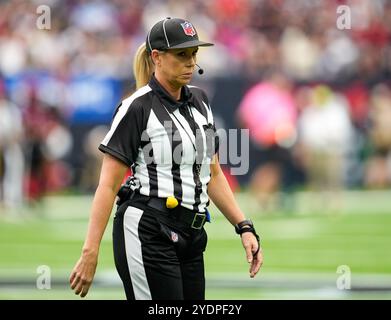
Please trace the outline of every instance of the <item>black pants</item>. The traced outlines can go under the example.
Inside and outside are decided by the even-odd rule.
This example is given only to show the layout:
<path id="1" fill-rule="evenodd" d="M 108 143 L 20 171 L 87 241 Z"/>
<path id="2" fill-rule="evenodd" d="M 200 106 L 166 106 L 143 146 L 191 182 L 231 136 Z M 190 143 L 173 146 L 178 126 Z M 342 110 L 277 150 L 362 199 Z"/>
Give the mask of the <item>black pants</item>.
<path id="1" fill-rule="evenodd" d="M 158 300 L 205 300 L 205 283 L 203 253 L 206 247 L 207 237 L 204 228 L 198 230 L 190 228 L 162 213 L 141 203 L 127 201 L 119 207 L 114 218 L 113 235 L 113 241 L 115 265 L 123 283 L 127 300 L 147 300 L 151 299 Z"/>

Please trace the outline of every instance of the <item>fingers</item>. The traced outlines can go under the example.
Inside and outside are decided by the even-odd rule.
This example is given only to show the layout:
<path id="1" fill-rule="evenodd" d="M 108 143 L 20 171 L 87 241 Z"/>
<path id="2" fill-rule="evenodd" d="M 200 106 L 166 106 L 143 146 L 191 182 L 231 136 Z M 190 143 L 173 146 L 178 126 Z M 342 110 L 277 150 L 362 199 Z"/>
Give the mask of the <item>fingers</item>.
<path id="1" fill-rule="evenodd" d="M 250 264 L 253 260 L 253 256 L 251 248 L 251 245 L 249 244 L 247 246 L 246 244 L 244 248 L 245 248 L 248 264 L 249 262 Z"/>
<path id="2" fill-rule="evenodd" d="M 261 247 L 259 251 L 257 254 L 254 258 L 249 270 L 251 279 L 252 278 L 256 277 L 255 276 L 259 271 L 263 263 L 263 255 Z"/>
<path id="3" fill-rule="evenodd" d="M 80 285 L 75 289 L 75 294 L 78 295 L 80 294 L 80 297 L 84 298 L 87 294 L 89 290 L 91 283 L 92 282 L 84 279 L 80 281 Z"/>
<path id="4" fill-rule="evenodd" d="M 253 234 L 249 233 L 248 235 L 243 234 L 242 239 L 243 245 L 246 251 L 247 260 L 250 264 L 249 272 L 251 278 L 255 277 L 263 263 L 263 257 L 262 248 L 260 247 L 258 242 Z"/>
<path id="5" fill-rule="evenodd" d="M 260 247 L 257 241 L 254 242 L 252 242 L 252 248 L 251 250 L 253 258 L 256 258 L 258 251 L 259 253 Z"/>
<path id="6" fill-rule="evenodd" d="M 70 286 L 76 295 L 80 295 L 81 297 L 85 297 L 87 294 L 90 286 L 92 282 L 92 278 L 90 281 L 86 275 L 85 274 L 84 272 L 79 272 L 81 271 L 74 270 L 71 274 L 69 281 L 70 281 Z"/>
<path id="7" fill-rule="evenodd" d="M 81 281 L 79 281 L 76 286 L 75 285 L 74 291 L 76 295 L 79 295 L 83 288 L 83 282 Z"/>
<path id="8" fill-rule="evenodd" d="M 71 289 L 74 290 L 79 283 L 81 279 L 81 277 L 77 275 L 76 274 L 75 272 L 73 276 L 73 281 L 71 283 Z"/>
<path id="9" fill-rule="evenodd" d="M 74 280 L 76 276 L 76 272 L 72 272 L 70 277 L 69 280 L 69 281 L 71 285 Z"/>
<path id="10" fill-rule="evenodd" d="M 83 288 L 81 293 L 80 295 L 83 299 L 86 296 L 89 290 L 91 283 L 90 281 L 89 283 L 87 282 L 84 286 L 83 284 Z"/>
<path id="11" fill-rule="evenodd" d="M 254 243 L 253 239 L 253 235 L 249 233 L 243 233 L 241 236 L 242 243 L 246 253 L 246 258 L 248 263 L 251 263 L 253 260 L 253 253 L 255 250 L 253 251 Z M 256 244 L 256 239 L 255 241 L 255 246 Z"/>
<path id="12" fill-rule="evenodd" d="M 71 289 L 74 290 L 75 294 L 78 295 L 80 294 L 81 297 L 85 297 L 87 294 L 91 285 L 92 281 L 90 281 L 79 276 L 75 274 L 71 276 L 71 280 L 73 277 L 73 280 L 71 284 Z"/>
<path id="13" fill-rule="evenodd" d="M 97 262 L 97 256 L 87 257 L 82 256 L 77 263 L 73 270 L 69 279 L 71 288 L 76 295 L 80 295 L 82 298 L 86 296 L 92 283 L 94 276 L 96 268 Z"/>

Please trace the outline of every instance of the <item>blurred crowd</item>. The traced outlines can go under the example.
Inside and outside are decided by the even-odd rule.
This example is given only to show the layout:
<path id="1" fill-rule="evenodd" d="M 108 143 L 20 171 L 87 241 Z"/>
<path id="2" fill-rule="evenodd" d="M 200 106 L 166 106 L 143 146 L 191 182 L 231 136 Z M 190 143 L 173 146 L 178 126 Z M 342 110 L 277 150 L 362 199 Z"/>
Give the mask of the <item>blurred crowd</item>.
<path id="1" fill-rule="evenodd" d="M 37 1 L 9 0 L 0 2 L 1 71 L 4 76 L 11 75 L 26 69 L 52 70 L 62 78 L 81 71 L 127 78 L 131 75 L 132 56 L 150 28 L 157 21 L 168 16 L 188 18 L 196 25 L 201 38 L 215 42 L 216 46 L 206 54 L 201 53 L 200 62 L 211 76 L 233 74 L 241 74 L 246 77 L 258 79 L 260 74 L 270 67 L 281 67 L 296 81 L 332 81 L 341 83 L 359 78 L 367 84 L 372 84 L 385 78 L 389 73 L 391 66 L 389 39 L 391 20 L 391 6 L 388 0 L 353 0 L 349 1 L 325 0 L 198 0 L 190 1 L 168 0 L 163 1 L 133 0 L 77 0 L 61 1 L 57 0 Z M 51 14 L 50 29 L 45 32 L 36 27 L 39 5 L 48 5 Z M 336 21 L 345 11 L 337 14 L 337 8 L 342 5 L 348 6 L 350 15 L 349 24 L 343 27 L 351 29 L 338 30 Z"/>
<path id="2" fill-rule="evenodd" d="M 237 105 L 237 126 L 250 129 L 250 138 L 255 151 L 250 156 L 256 160 L 250 175 L 250 185 L 261 196 L 289 186 L 304 185 L 320 189 L 351 187 L 387 188 L 391 183 L 391 0 L 353 0 L 349 1 L 305 0 L 196 0 L 192 1 L 124 0 L 58 0 L 36 1 L 12 0 L 0 2 L 0 202 L 10 206 L 20 204 L 26 198 L 32 201 L 39 200 L 44 192 L 61 190 L 74 184 L 75 179 L 69 160 L 77 155 L 71 153 L 75 144 L 83 146 L 85 167 L 76 187 L 86 190 L 92 190 L 96 182 L 100 156 L 95 148 L 106 129 L 100 125 L 87 133 L 82 141 L 73 141 L 68 119 L 71 99 L 64 88 L 71 77 L 81 73 L 101 77 L 112 77 L 129 83 L 128 92 L 131 88 L 133 55 L 152 25 L 167 16 L 188 18 L 197 28 L 200 38 L 217 44 L 209 51 L 200 50 L 199 63 L 207 71 L 206 78 L 209 82 L 224 77 L 241 77 L 246 86 L 242 101 Z M 49 71 L 53 78 L 43 91 L 31 81 L 21 90 L 11 91 L 12 79 L 21 73 L 35 74 Z M 46 30 L 37 27 L 37 8 L 44 4 L 50 8 L 50 28 Z M 348 6 L 351 25 L 344 29 L 338 29 L 337 20 L 341 14 L 336 11 L 340 5 Z M 224 113 L 224 106 L 214 106 L 217 116 Z"/>

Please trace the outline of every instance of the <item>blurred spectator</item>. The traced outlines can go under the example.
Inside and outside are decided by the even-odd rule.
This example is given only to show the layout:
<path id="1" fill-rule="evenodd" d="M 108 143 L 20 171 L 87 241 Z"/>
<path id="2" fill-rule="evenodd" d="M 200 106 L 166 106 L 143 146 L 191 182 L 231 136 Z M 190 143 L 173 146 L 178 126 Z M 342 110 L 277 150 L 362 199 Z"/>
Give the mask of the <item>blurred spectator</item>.
<path id="1" fill-rule="evenodd" d="M 346 88 L 345 88 L 343 92 L 349 103 L 349 109 L 351 120 L 355 127 L 361 131 L 364 131 L 366 128 L 368 120 L 369 95 L 368 88 L 361 81 L 357 81 L 352 83 Z"/>
<path id="2" fill-rule="evenodd" d="M 302 81 L 314 78 L 314 70 L 320 54 L 320 49 L 317 43 L 311 40 L 304 31 L 294 27 L 287 27 L 284 32 L 280 42 L 281 58 L 281 62 L 286 71 L 293 77 Z"/>
<path id="3" fill-rule="evenodd" d="M 372 147 L 372 151 L 367 163 L 365 175 L 365 186 L 372 188 L 383 188 L 390 184 L 391 180 L 391 170 L 390 166 L 391 152 L 391 92 L 390 88 L 383 84 L 379 84 L 371 91 L 371 100 L 370 121 L 371 123 L 370 136 Z"/>
<path id="4" fill-rule="evenodd" d="M 23 204 L 23 186 L 24 160 L 21 146 L 23 135 L 23 130 L 22 117 L 18 107 L 8 100 L 5 94 L 5 89 L 2 81 L 0 84 L 0 205 L 3 204 L 9 208 L 13 208 Z"/>
<path id="5" fill-rule="evenodd" d="M 290 144 L 295 135 L 296 113 L 296 109 L 291 91 L 292 87 L 288 79 L 281 73 L 277 71 L 271 71 L 269 75 L 261 82 L 251 88 L 245 95 L 239 107 L 239 112 L 238 116 L 243 127 L 249 128 L 250 132 L 250 138 L 260 144 L 267 147 L 276 144 L 285 145 Z"/>
<path id="6" fill-rule="evenodd" d="M 344 185 L 346 177 L 346 164 L 348 152 L 350 151 L 353 135 L 353 131 L 351 121 L 349 117 L 347 101 L 339 94 L 335 92 L 330 88 L 324 85 L 318 85 L 312 89 L 310 99 L 307 105 L 303 105 L 303 107 L 298 125 L 299 133 L 299 143 L 304 154 L 305 162 L 308 173 L 309 184 L 311 188 L 321 191 L 325 190 L 327 191 L 340 190 Z"/>
<path id="7" fill-rule="evenodd" d="M 296 106 L 291 92 L 292 86 L 289 80 L 281 73 L 277 71 L 271 71 L 263 81 L 250 88 L 243 98 L 238 110 L 238 115 L 241 126 L 249 129 L 250 138 L 254 144 L 258 145 L 259 151 L 258 155 L 249 155 L 258 157 L 257 162 L 257 167 L 250 183 L 252 190 L 264 208 L 269 208 L 274 207 L 278 201 L 277 196 L 285 176 L 292 165 L 292 159 L 290 155 L 290 148 L 294 145 L 296 138 Z"/>
<path id="8" fill-rule="evenodd" d="M 28 91 L 28 103 L 24 110 L 23 117 L 26 133 L 25 147 L 27 171 L 26 176 L 26 195 L 28 200 L 32 203 L 41 199 L 45 192 L 47 187 L 47 181 L 45 171 L 46 162 L 47 160 L 43 151 L 44 147 L 44 132 L 47 121 L 47 115 L 41 102 L 37 98 L 36 90 L 33 88 Z"/>
<path id="9" fill-rule="evenodd" d="M 81 180 L 81 189 L 92 193 L 96 188 L 98 184 L 102 161 L 103 155 L 96 146 L 100 144 L 100 143 L 108 132 L 108 126 L 97 126 L 90 131 L 87 135 L 84 142 L 84 151 L 86 155 L 85 164 L 86 164 L 83 169 Z"/>
<path id="10" fill-rule="evenodd" d="M 68 2 L 52 1 L 48 3 L 52 11 L 51 28 L 48 32 L 35 28 L 37 3 L 14 0 L 0 3 L 0 71 L 6 75 L 12 75 L 32 67 L 49 70 L 59 70 L 67 60 L 69 64 L 68 72 L 88 70 L 127 78 L 131 73 L 131 56 L 153 21 L 170 16 L 192 17 L 199 21 L 200 34 L 216 42 L 216 49 L 225 65 L 230 64 L 229 72 L 241 73 L 245 69 L 249 74 L 243 76 L 251 78 L 271 67 L 282 66 L 289 75 L 298 80 L 322 80 L 339 81 L 357 74 L 367 77 L 371 73 L 381 74 L 389 65 L 387 54 L 389 47 L 391 6 L 388 1 L 375 1 L 363 0 L 347 2 L 351 9 L 352 30 L 337 30 L 336 25 L 336 7 L 341 4 L 338 0 L 300 1 L 286 0 L 280 1 L 268 0 L 260 1 L 238 0 L 233 1 L 219 0 L 210 1 L 202 0 L 187 2 L 173 0 L 161 1 L 139 0 L 135 1 L 117 0 L 113 1 L 101 0 L 88 1 L 76 0 Z M 209 63 L 213 74 L 218 75 L 226 74 L 227 70 L 219 58 L 213 56 L 202 59 Z"/>
<path id="11" fill-rule="evenodd" d="M 73 142 L 71 134 L 68 128 L 63 123 L 61 116 L 55 107 L 47 107 L 46 111 L 46 121 L 43 134 L 42 152 L 46 160 L 45 162 L 46 190 L 52 192 L 62 190 L 70 185 L 71 179 L 71 170 L 68 165 L 64 160 L 69 154 L 72 148 Z"/>

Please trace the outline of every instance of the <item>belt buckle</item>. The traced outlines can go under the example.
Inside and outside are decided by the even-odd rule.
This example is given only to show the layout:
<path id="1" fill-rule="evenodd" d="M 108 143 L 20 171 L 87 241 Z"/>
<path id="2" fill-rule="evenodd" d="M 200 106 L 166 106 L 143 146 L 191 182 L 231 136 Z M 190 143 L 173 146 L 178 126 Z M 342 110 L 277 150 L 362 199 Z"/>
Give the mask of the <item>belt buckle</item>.
<path id="1" fill-rule="evenodd" d="M 191 226 L 191 228 L 199 230 L 200 229 L 203 227 L 206 217 L 206 215 L 202 213 L 196 213 L 194 216 Z M 197 226 L 196 227 L 196 222 L 198 219 L 198 217 L 201 217 L 201 221 L 199 225 Z"/>

